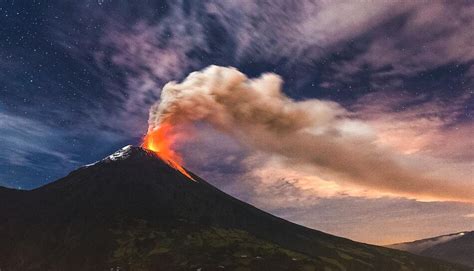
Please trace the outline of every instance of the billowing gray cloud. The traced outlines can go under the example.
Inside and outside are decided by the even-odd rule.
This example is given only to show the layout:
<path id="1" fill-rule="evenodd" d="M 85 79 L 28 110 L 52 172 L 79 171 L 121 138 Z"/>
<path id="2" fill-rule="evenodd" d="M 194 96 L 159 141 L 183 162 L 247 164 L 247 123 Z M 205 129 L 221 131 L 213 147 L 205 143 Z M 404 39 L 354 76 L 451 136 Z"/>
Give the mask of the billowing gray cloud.
<path id="1" fill-rule="evenodd" d="M 192 72 L 182 83 L 170 82 L 164 86 L 160 100 L 150 109 L 149 132 L 153 131 L 165 123 L 173 125 L 184 123 L 205 121 L 218 130 L 229 135 L 250 148 L 285 157 L 292 163 L 307 164 L 315 167 L 316 171 L 328 171 L 338 182 L 350 182 L 379 190 L 413 196 L 421 196 L 470 202 L 474 200 L 474 191 L 471 185 L 460 182 L 454 183 L 442 178 L 436 178 L 407 165 L 407 161 L 386 148 L 377 144 L 376 139 L 369 129 L 361 123 L 351 119 L 348 113 L 340 106 L 333 102 L 317 100 L 294 101 L 283 94 L 281 87 L 282 81 L 280 77 L 274 74 L 264 74 L 260 78 L 250 79 L 235 69 L 215 66 L 211 66 L 199 72 Z"/>

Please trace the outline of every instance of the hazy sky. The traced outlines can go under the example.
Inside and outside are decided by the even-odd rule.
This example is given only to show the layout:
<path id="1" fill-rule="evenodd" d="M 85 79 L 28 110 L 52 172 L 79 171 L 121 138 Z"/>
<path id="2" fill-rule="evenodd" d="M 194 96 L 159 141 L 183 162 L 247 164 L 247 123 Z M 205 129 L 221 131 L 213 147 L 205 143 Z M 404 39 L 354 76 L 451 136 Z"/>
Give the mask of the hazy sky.
<path id="1" fill-rule="evenodd" d="M 228 193 L 285 218 L 314 228 L 360 241 L 382 244 L 474 229 L 474 204 L 458 202 L 442 202 L 440 193 L 427 195 L 426 190 L 449 191 L 455 200 L 468 196 L 474 184 L 474 124 L 472 117 L 474 106 L 474 5 L 467 1 L 171 1 L 127 1 L 121 0 L 61 1 L 0 1 L 0 150 L 0 185 L 28 189 L 53 181 L 79 166 L 99 159 L 125 144 L 138 144 L 146 129 L 150 105 L 158 101 L 164 84 L 171 80 L 182 81 L 189 73 L 212 65 L 233 66 L 251 79 L 270 72 L 280 76 L 282 94 L 297 103 L 312 100 L 328 105 L 348 122 L 337 126 L 338 136 L 350 134 L 352 139 L 363 135 L 363 145 L 336 149 L 345 152 L 314 153 L 321 149 L 311 148 L 296 161 L 295 155 L 258 144 L 244 144 L 246 134 L 253 139 L 258 135 L 246 125 L 233 127 L 240 135 L 228 134 L 206 122 L 199 122 L 185 131 L 189 137 L 178 146 L 188 167 Z M 401 176 L 394 164 L 424 177 L 405 182 L 397 177 L 390 182 L 377 173 L 382 165 L 391 176 Z M 314 157 L 329 159 L 335 153 L 339 155 L 330 172 L 319 162 L 316 168 L 306 162 Z M 368 151 L 364 146 L 377 145 L 377 151 Z M 354 172 L 363 181 L 353 182 Z M 335 128 L 328 120 L 324 127 Z M 286 137 L 281 142 L 292 143 Z"/>

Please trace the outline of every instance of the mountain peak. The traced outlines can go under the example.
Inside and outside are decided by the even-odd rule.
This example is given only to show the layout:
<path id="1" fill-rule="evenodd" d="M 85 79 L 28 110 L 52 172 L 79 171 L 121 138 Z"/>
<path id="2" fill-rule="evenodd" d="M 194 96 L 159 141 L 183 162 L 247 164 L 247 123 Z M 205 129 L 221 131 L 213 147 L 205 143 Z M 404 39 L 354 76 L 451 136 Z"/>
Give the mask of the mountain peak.
<path id="1" fill-rule="evenodd" d="M 161 163 L 163 163 L 177 171 L 178 171 L 188 179 L 195 181 L 197 180 L 185 169 L 178 162 L 167 157 L 163 157 L 160 153 L 140 147 L 135 146 L 131 145 L 127 145 L 118 150 L 99 161 L 86 165 L 80 168 L 88 168 L 100 164 L 109 164 L 122 161 L 138 162 L 151 161 L 158 161 Z"/>
<path id="2" fill-rule="evenodd" d="M 100 160 L 90 164 L 88 164 L 82 167 L 88 167 L 93 166 L 100 163 L 107 163 L 124 160 L 130 159 L 141 158 L 150 158 L 163 160 L 161 158 L 152 151 L 139 147 L 131 145 L 126 145 L 113 153 Z"/>
<path id="3" fill-rule="evenodd" d="M 145 149 L 141 147 L 137 147 L 132 145 L 128 145 L 118 150 L 112 154 L 103 159 L 103 161 L 114 161 L 127 159 L 133 156 L 134 157 L 152 157 L 157 158 L 157 155 L 153 152 L 149 150 Z"/>

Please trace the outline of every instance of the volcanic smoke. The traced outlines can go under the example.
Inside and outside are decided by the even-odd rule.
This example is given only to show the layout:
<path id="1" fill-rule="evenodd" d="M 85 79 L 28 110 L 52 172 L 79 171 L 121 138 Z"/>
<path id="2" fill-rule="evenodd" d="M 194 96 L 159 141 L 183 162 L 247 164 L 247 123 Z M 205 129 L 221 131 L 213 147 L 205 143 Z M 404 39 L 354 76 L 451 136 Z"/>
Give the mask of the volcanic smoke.
<path id="1" fill-rule="evenodd" d="M 422 170 L 410 167 L 403 163 L 403 157 L 389 149 L 378 144 L 374 133 L 366 131 L 368 126 L 351 118 L 349 113 L 337 103 L 313 99 L 301 101 L 295 101 L 285 95 L 281 88 L 282 80 L 277 74 L 267 73 L 258 78 L 250 79 L 236 69 L 229 67 L 211 66 L 201 71 L 191 73 L 182 83 L 170 82 L 163 87 L 160 101 L 153 105 L 150 110 L 148 134 L 145 138 L 144 146 L 153 149 L 170 160 L 181 162 L 179 156 L 171 149 L 170 138 L 170 129 L 176 125 L 197 122 L 207 122 L 215 129 L 229 135 L 250 149 L 284 157 L 292 164 L 310 165 L 317 172 L 329 172 L 335 181 L 352 183 L 381 191 L 417 198 L 421 196 L 426 198 L 470 202 L 474 202 L 474 186 L 455 185 L 447 179 L 440 179 L 427 176 Z"/>

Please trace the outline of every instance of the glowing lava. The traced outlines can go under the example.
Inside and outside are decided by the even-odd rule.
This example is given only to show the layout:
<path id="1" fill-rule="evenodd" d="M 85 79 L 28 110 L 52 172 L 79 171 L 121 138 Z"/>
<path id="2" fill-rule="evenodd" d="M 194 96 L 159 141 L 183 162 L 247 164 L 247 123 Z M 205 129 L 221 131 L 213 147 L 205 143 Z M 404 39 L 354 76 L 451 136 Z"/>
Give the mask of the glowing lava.
<path id="1" fill-rule="evenodd" d="M 160 127 L 150 132 L 144 137 L 142 145 L 143 148 L 150 150 L 156 153 L 160 158 L 166 162 L 172 167 L 179 171 L 184 175 L 190 179 L 195 181 L 193 177 L 180 165 L 182 163 L 182 159 L 172 148 L 175 138 L 172 132 L 173 127 L 169 124 L 160 124 Z"/>

